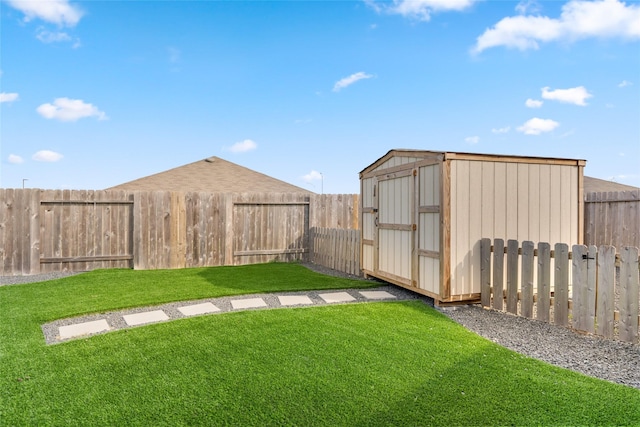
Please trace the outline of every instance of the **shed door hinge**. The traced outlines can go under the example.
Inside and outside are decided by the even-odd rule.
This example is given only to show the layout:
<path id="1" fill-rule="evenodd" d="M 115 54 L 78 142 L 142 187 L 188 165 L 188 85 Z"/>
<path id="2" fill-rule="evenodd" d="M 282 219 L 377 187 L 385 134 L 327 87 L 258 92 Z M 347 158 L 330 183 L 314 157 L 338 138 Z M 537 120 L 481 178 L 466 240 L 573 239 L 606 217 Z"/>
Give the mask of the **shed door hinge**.
<path id="1" fill-rule="evenodd" d="M 417 169 L 413 169 L 413 175 L 414 177 L 417 176 Z"/>
<path id="2" fill-rule="evenodd" d="M 417 226 L 416 224 L 412 224 L 412 230 L 415 231 L 417 230 Z"/>

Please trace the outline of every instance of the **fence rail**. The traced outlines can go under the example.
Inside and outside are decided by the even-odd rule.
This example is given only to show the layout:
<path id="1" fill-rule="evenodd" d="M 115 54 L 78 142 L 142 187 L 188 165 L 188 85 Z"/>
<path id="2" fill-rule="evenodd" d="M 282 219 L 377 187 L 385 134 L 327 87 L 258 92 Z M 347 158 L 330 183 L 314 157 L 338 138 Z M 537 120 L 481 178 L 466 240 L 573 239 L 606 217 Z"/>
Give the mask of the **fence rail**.
<path id="1" fill-rule="evenodd" d="M 325 195 L 286 193 L 208 193 L 148 192 L 18 189 L 0 189 L 0 253 L 2 260 L 2 275 L 35 274 L 52 271 L 84 271 L 99 268 L 122 268 L 155 269 L 245 264 L 280 260 L 284 261 L 308 259 L 310 251 L 310 229 L 314 227 L 358 229 L 358 195 Z"/>
<path id="2" fill-rule="evenodd" d="M 508 240 L 506 248 L 502 239 L 481 239 L 481 301 L 483 306 L 550 323 L 629 342 L 638 342 L 640 282 L 638 247 L 624 247 L 616 254 L 616 248 L 611 246 L 593 246 L 573 245 L 571 253 L 567 244 L 556 244 L 552 251 L 550 243 L 538 243 L 537 249 L 532 242 L 524 241 L 521 247 L 518 241 Z"/>

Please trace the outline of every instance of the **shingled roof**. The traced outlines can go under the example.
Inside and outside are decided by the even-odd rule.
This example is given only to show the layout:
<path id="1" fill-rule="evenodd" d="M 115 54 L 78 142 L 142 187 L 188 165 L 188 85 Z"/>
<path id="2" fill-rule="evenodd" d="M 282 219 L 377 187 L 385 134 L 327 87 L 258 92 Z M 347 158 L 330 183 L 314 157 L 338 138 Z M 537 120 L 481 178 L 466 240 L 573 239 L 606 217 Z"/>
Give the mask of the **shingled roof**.
<path id="1" fill-rule="evenodd" d="M 187 192 L 229 192 L 233 193 L 252 192 L 305 193 L 313 193 L 308 190 L 274 178 L 214 156 L 192 163 L 152 175 L 131 181 L 109 188 L 109 190 L 123 190 L 132 191 L 136 190 L 153 191 L 157 190 Z"/>
<path id="2" fill-rule="evenodd" d="M 584 177 L 584 193 L 595 192 L 610 192 L 631 191 L 638 190 L 639 188 L 611 181 L 585 176 Z"/>

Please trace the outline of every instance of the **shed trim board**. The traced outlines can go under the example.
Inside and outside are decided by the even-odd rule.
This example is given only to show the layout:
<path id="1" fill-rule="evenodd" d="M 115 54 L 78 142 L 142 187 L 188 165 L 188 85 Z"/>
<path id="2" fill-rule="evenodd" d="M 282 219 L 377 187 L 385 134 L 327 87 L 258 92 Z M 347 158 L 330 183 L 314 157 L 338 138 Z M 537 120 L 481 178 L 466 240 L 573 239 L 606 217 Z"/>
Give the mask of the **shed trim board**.
<path id="1" fill-rule="evenodd" d="M 360 262 L 365 275 L 379 278 L 434 298 L 439 303 L 474 301 L 480 299 L 480 239 L 484 238 L 525 241 L 581 244 L 583 240 L 583 181 L 584 160 L 415 150 L 392 150 L 360 172 L 360 215 L 362 219 Z"/>

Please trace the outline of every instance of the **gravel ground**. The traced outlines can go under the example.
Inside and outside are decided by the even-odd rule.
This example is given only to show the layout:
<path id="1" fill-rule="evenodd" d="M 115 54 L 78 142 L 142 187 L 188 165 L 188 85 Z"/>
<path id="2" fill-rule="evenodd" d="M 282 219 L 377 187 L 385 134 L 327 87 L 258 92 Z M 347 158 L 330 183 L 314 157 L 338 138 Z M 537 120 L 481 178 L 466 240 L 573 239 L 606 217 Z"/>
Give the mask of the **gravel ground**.
<path id="1" fill-rule="evenodd" d="M 0 286 L 20 284 L 29 283 L 52 280 L 66 277 L 78 274 L 81 274 L 77 272 L 52 272 L 42 274 L 22 276 L 0 276 Z"/>
<path id="2" fill-rule="evenodd" d="M 498 344 L 525 355 L 565 368 L 598 378 L 626 385 L 640 389 L 640 345 L 611 340 L 607 340 L 594 336 L 580 334 L 568 329 L 541 322 L 481 308 L 475 305 L 439 309 L 448 317 L 472 331 Z M 68 276 L 75 273 L 49 273 L 35 276 L 0 276 L 0 285 L 16 284 L 55 279 Z M 314 264 L 303 264 L 309 268 L 322 273 L 341 277 L 356 278 Z"/>

